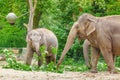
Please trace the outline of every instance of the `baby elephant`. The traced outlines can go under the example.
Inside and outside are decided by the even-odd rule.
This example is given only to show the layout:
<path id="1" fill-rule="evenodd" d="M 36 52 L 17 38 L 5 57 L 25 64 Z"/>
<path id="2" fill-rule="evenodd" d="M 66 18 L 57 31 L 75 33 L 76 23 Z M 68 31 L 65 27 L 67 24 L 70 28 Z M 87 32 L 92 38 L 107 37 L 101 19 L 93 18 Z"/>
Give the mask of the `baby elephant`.
<path id="1" fill-rule="evenodd" d="M 39 55 L 37 56 L 41 56 L 42 58 L 41 54 L 42 54 L 40 50 L 41 45 L 42 46 L 45 46 L 46 57 L 45 55 L 46 62 L 47 64 L 51 62 L 52 60 L 55 64 L 56 62 L 56 56 L 55 52 L 54 54 L 52 50 L 54 47 L 57 51 L 58 47 L 58 42 L 57 38 L 53 32 L 47 29 L 43 28 L 37 28 L 39 29 L 34 29 L 29 32 L 28 33 L 26 38 L 27 44 L 27 54 L 25 63 L 29 65 L 30 65 L 32 60 L 33 54 L 35 52 Z M 41 66 L 43 61 L 43 59 L 44 58 L 38 60 L 38 66 Z"/>

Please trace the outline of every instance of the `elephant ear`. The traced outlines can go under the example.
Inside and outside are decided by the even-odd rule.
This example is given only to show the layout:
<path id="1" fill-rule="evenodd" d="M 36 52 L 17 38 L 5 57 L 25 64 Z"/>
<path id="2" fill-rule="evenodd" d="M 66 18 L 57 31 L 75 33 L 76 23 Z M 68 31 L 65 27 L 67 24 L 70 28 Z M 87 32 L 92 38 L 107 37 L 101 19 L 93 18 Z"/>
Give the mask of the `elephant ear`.
<path id="1" fill-rule="evenodd" d="M 88 36 L 96 30 L 95 26 L 96 20 L 95 18 L 89 17 L 88 20 L 88 22 L 86 26 L 87 27 L 86 31 L 87 35 Z"/>
<path id="2" fill-rule="evenodd" d="M 44 43 L 45 39 L 45 36 L 43 32 L 42 31 L 39 35 L 39 39 L 38 39 L 41 44 Z"/>

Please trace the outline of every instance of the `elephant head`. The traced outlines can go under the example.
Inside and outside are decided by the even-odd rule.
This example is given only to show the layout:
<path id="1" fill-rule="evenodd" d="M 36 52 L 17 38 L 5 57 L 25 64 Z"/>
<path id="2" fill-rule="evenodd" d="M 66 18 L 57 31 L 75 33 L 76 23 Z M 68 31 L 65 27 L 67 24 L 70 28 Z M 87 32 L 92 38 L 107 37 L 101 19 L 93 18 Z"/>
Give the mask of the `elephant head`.
<path id="1" fill-rule="evenodd" d="M 86 14 L 81 15 L 78 19 L 73 25 L 69 33 L 66 44 L 63 51 L 61 56 L 58 62 L 57 66 L 58 68 L 61 63 L 64 57 L 68 51 L 71 47 L 73 43 L 75 38 L 78 37 L 80 41 L 80 39 L 86 39 L 89 35 L 95 31 L 95 24 L 97 20 L 96 17 L 93 16 L 89 14 L 85 13 Z"/>
<path id="2" fill-rule="evenodd" d="M 38 32 L 39 31 L 33 30 L 29 32 L 26 38 L 26 40 L 37 53 L 40 54 L 39 51 L 40 46 L 43 40 L 42 41 L 43 37 L 43 34 Z"/>

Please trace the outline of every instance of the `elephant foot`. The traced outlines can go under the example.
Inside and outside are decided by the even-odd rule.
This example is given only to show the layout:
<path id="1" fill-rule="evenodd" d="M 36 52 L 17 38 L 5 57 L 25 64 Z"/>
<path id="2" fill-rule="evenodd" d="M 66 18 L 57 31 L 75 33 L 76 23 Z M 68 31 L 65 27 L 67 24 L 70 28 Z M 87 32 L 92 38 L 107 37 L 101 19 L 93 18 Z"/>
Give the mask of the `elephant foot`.
<path id="1" fill-rule="evenodd" d="M 111 74 L 117 74 L 118 73 L 117 69 L 114 69 L 109 71 Z"/>
<path id="2" fill-rule="evenodd" d="M 90 72 L 92 73 L 96 73 L 99 72 L 95 69 L 91 69 Z"/>
<path id="3" fill-rule="evenodd" d="M 89 70 L 90 68 L 91 70 L 91 66 L 92 67 L 90 63 L 86 63 L 86 64 Z"/>
<path id="4" fill-rule="evenodd" d="M 39 68 L 42 64 L 42 61 L 39 60 L 38 62 L 38 66 Z"/>
<path id="5" fill-rule="evenodd" d="M 118 73 L 118 69 L 112 69 L 108 67 L 107 71 L 108 71 L 112 74 L 117 74 Z"/>

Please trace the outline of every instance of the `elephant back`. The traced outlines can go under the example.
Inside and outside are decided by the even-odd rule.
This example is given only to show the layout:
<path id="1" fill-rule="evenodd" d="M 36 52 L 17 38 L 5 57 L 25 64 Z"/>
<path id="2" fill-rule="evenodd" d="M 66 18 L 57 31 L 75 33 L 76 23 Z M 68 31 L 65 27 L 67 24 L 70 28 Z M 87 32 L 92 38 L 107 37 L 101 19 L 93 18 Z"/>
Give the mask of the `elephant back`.
<path id="1" fill-rule="evenodd" d="M 37 31 L 45 37 L 48 45 L 52 45 L 54 47 L 58 47 L 58 41 L 56 35 L 51 31 L 45 28 L 38 28 Z"/>

